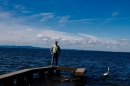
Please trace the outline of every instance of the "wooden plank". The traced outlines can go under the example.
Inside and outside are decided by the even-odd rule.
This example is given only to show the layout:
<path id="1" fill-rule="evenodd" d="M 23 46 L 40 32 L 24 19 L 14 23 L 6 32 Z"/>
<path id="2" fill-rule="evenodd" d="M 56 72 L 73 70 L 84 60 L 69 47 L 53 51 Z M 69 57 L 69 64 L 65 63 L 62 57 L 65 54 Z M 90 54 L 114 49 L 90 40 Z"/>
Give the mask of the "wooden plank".
<path id="1" fill-rule="evenodd" d="M 52 67 L 38 67 L 40 68 L 35 68 L 25 69 L 13 72 L 6 74 L 0 75 L 0 80 L 4 78 L 15 76 L 20 74 L 32 71 L 37 71 L 38 73 L 38 70 L 44 70 L 45 68 L 45 70 L 53 68 L 52 69 L 54 68 Z"/>
<path id="2" fill-rule="evenodd" d="M 86 68 L 78 68 L 75 72 L 75 76 L 84 76 L 84 74 L 86 70 Z"/>
<path id="3" fill-rule="evenodd" d="M 50 69 L 54 67 L 40 67 L 38 68 L 31 68 L 31 70 L 39 70 L 46 69 Z"/>
<path id="4" fill-rule="evenodd" d="M 0 79 L 6 78 L 9 77 L 23 73 L 28 72 L 26 71 L 30 71 L 30 69 L 22 69 L 24 70 L 16 71 L 11 73 L 0 75 Z"/>
<path id="5" fill-rule="evenodd" d="M 74 68 L 64 67 L 56 67 L 56 70 L 61 70 L 70 71 L 74 71 L 78 68 Z"/>

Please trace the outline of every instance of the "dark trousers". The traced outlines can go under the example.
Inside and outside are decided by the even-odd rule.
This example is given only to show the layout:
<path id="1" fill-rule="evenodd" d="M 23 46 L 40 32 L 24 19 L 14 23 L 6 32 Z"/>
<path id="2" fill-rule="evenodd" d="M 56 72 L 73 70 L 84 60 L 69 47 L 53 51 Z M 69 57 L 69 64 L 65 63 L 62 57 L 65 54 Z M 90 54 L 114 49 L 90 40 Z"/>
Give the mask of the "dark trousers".
<path id="1" fill-rule="evenodd" d="M 51 66 L 52 65 L 53 67 L 54 62 L 54 60 L 55 58 L 56 66 L 58 66 L 58 53 L 53 53 L 52 58 Z"/>

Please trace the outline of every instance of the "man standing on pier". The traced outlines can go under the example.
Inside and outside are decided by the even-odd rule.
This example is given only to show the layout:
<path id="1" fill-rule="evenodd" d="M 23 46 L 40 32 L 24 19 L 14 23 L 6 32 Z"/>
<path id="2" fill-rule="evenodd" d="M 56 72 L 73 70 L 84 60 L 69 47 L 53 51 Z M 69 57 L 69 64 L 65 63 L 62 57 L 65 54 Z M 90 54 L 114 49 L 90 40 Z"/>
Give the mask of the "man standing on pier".
<path id="1" fill-rule="evenodd" d="M 51 66 L 53 66 L 54 60 L 55 58 L 56 63 L 56 67 L 58 67 L 58 57 L 60 53 L 60 47 L 58 45 L 58 41 L 55 41 L 55 44 L 50 48 L 50 52 L 52 55 L 52 59 Z"/>

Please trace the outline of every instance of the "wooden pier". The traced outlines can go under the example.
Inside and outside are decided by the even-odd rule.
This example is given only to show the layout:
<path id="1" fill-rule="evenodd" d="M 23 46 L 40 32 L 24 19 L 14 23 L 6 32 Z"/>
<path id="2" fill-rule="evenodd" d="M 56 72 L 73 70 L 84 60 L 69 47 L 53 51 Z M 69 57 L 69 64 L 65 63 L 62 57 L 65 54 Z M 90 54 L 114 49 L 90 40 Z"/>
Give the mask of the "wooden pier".
<path id="1" fill-rule="evenodd" d="M 54 74 L 54 70 L 56 70 L 56 75 L 60 75 L 60 71 L 64 70 L 65 71 L 73 71 L 75 76 L 80 76 L 80 77 L 84 76 L 84 74 L 86 70 L 86 68 L 76 68 L 62 67 L 38 67 L 40 68 L 35 68 L 25 69 L 21 70 L 6 74 L 0 75 L 0 86 L 14 86 L 15 83 L 15 86 L 25 86 L 25 84 L 29 84 L 32 83 L 34 74 L 37 73 L 39 78 L 40 78 L 44 77 L 44 73 L 47 72 L 49 76 L 53 76 Z"/>

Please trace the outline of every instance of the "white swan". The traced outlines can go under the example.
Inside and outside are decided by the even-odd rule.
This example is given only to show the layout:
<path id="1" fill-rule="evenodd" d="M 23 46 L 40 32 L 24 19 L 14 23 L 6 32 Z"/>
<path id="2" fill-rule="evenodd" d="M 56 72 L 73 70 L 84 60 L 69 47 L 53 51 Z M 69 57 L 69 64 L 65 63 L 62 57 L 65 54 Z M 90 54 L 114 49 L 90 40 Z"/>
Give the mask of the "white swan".
<path id="1" fill-rule="evenodd" d="M 109 72 L 109 67 L 108 70 L 105 74 L 104 72 L 104 76 L 108 76 Z"/>

